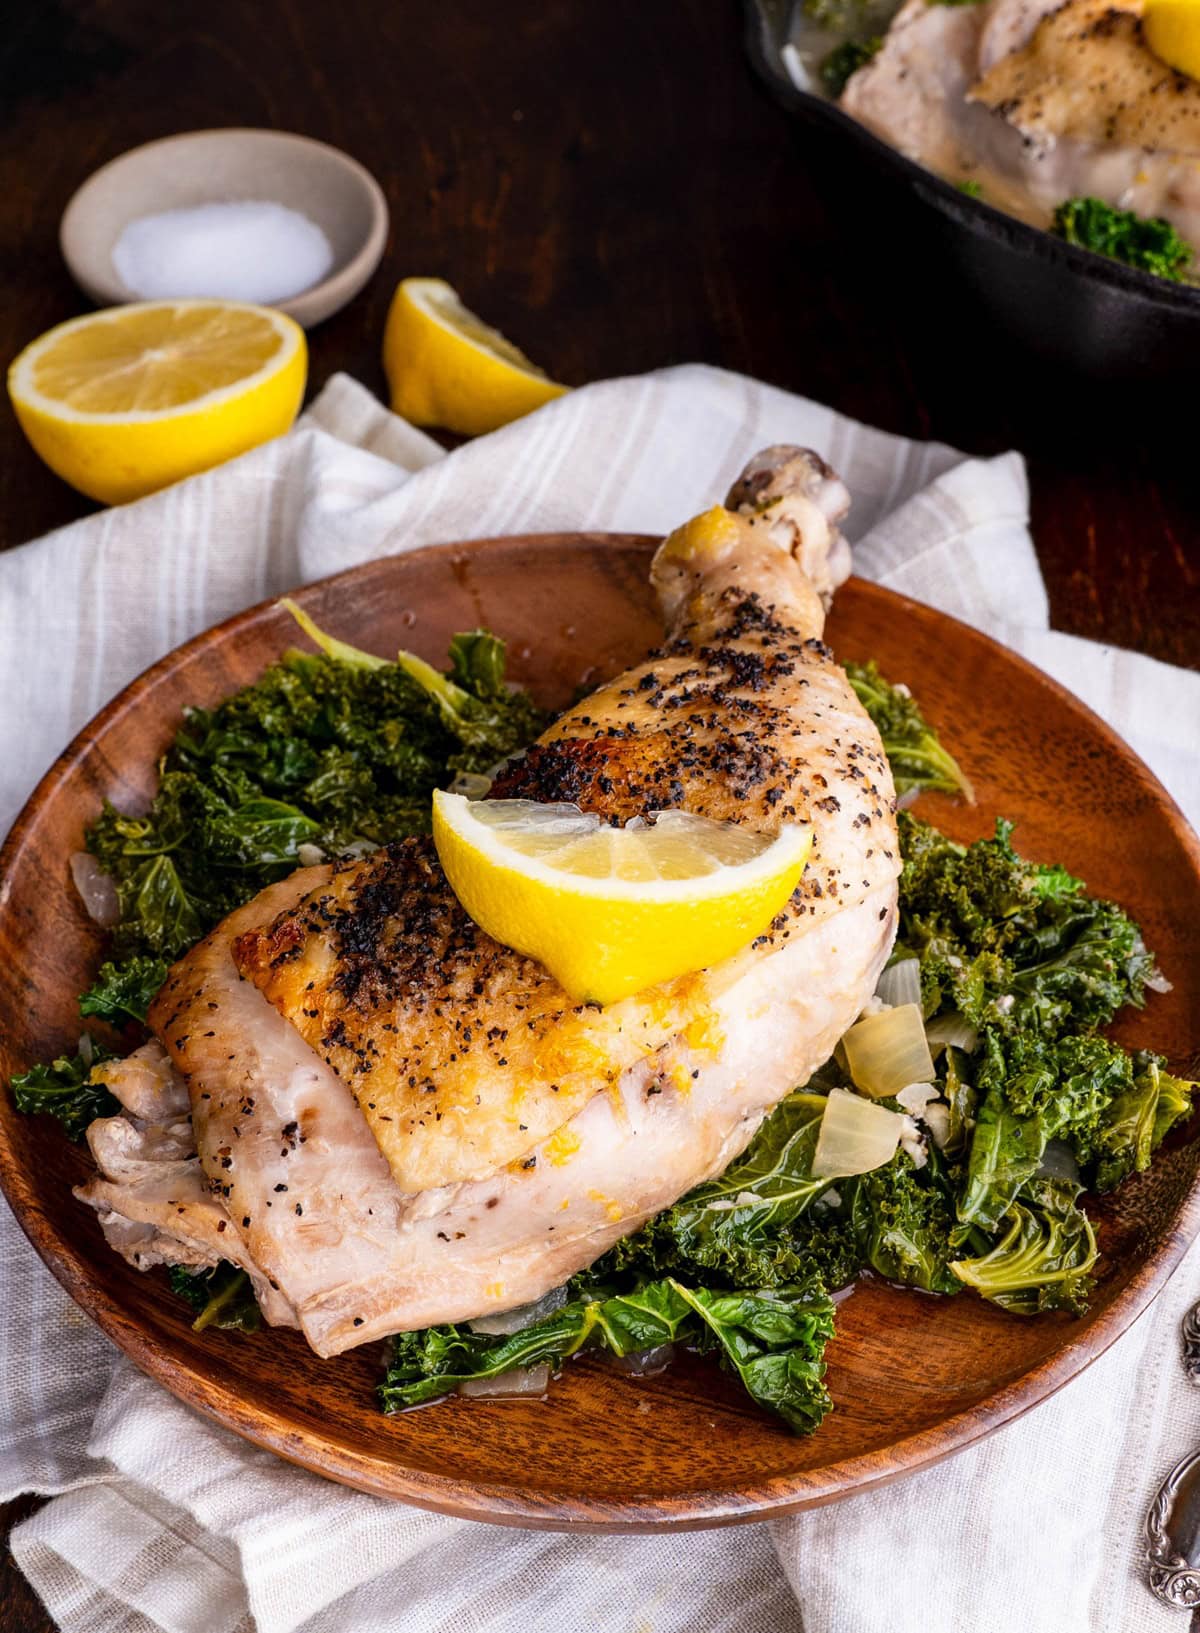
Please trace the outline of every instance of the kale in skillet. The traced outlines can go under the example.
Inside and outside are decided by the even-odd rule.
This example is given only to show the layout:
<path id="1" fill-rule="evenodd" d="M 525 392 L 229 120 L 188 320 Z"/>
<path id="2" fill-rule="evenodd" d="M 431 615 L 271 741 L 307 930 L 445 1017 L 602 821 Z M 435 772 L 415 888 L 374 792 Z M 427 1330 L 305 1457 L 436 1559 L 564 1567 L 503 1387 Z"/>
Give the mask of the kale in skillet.
<path id="1" fill-rule="evenodd" d="M 1077 197 L 1065 201 L 1056 208 L 1052 231 L 1064 240 L 1169 281 L 1181 282 L 1185 279 L 1193 257 L 1192 247 L 1170 223 L 1161 217 L 1145 218 L 1133 211 L 1119 209 L 1093 197 Z"/>

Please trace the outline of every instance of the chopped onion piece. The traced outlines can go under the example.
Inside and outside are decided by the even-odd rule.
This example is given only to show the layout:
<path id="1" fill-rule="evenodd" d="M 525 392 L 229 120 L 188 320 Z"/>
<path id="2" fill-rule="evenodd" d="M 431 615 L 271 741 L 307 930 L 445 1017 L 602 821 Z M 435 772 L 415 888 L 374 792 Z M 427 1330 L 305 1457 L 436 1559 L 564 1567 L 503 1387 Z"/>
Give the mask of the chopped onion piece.
<path id="1" fill-rule="evenodd" d="M 890 1007 L 909 1005 L 921 1006 L 920 961 L 915 957 L 906 957 L 884 969 L 878 980 L 875 995 L 882 1003 Z"/>
<path id="2" fill-rule="evenodd" d="M 934 1069 L 918 1004 L 905 1004 L 858 1021 L 842 1038 L 851 1077 L 859 1089 L 875 1098 L 892 1096 L 910 1083 L 930 1081 L 934 1076 Z"/>
<path id="3" fill-rule="evenodd" d="M 929 1103 L 939 1098 L 941 1091 L 935 1083 L 914 1083 L 906 1086 L 895 1095 L 896 1100 L 907 1112 L 920 1117 Z"/>
<path id="4" fill-rule="evenodd" d="M 669 1342 L 641 1351 L 632 1352 L 622 1357 L 614 1358 L 613 1365 L 615 1369 L 633 1377 L 650 1377 L 662 1372 L 673 1362 L 675 1351 L 675 1345 Z"/>
<path id="5" fill-rule="evenodd" d="M 900 1145 L 917 1169 L 923 1168 L 928 1160 L 926 1143 L 918 1124 L 911 1116 L 905 1116 L 900 1136 Z"/>
<path id="6" fill-rule="evenodd" d="M 1156 966 L 1146 978 L 1144 983 L 1147 988 L 1155 993 L 1162 994 L 1168 993 L 1173 990 L 1173 985 Z"/>
<path id="7" fill-rule="evenodd" d="M 828 1096 L 822 1119 L 812 1165 L 813 1176 L 833 1179 L 866 1173 L 889 1162 L 896 1152 L 906 1118 L 847 1090 L 833 1089 Z"/>
<path id="8" fill-rule="evenodd" d="M 530 1368 L 515 1368 L 494 1377 L 466 1379 L 458 1386 L 458 1393 L 462 1396 L 474 1398 L 503 1398 L 544 1397 L 549 1384 L 550 1369 L 547 1363 Z"/>
<path id="9" fill-rule="evenodd" d="M 511 1335 L 555 1312 L 568 1302 L 568 1287 L 564 1284 L 546 1293 L 537 1301 L 505 1311 L 476 1318 L 467 1323 L 472 1330 L 487 1335 Z"/>
<path id="10" fill-rule="evenodd" d="M 717 1199 L 706 1204 L 706 1211 L 731 1211 L 743 1207 L 757 1207 L 762 1205 L 764 1200 L 759 1194 L 748 1190 L 742 1190 L 735 1198 Z"/>
<path id="11" fill-rule="evenodd" d="M 938 1150 L 944 1150 L 949 1141 L 951 1130 L 951 1115 L 949 1106 L 939 1100 L 926 1106 L 919 1115 Z"/>
<path id="12" fill-rule="evenodd" d="M 297 846 L 297 858 L 303 868 L 317 865 L 325 861 L 325 851 L 319 846 L 310 842 L 303 842 Z"/>
<path id="13" fill-rule="evenodd" d="M 936 1057 L 945 1047 L 957 1047 L 971 1054 L 978 1044 L 978 1030 L 956 1011 L 952 1011 L 927 1023 L 925 1027 L 926 1036 L 931 1052 Z"/>
<path id="14" fill-rule="evenodd" d="M 96 858 L 87 851 L 77 851 L 71 855 L 69 864 L 74 884 L 90 918 L 102 927 L 109 928 L 117 924 L 120 918 L 120 902 L 115 881 L 104 871 Z"/>
<path id="15" fill-rule="evenodd" d="M 493 781 L 492 776 L 469 772 L 459 772 L 450 785 L 449 792 L 465 796 L 469 801 L 485 798 L 490 789 Z"/>

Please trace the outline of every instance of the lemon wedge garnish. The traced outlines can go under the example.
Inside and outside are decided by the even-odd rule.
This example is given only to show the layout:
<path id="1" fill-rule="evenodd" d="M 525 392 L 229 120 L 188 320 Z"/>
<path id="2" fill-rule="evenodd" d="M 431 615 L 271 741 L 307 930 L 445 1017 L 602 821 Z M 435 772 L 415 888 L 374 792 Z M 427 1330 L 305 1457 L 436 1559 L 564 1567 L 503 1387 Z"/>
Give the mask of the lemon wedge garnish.
<path id="1" fill-rule="evenodd" d="M 95 312 L 52 328 L 20 353 L 8 372 L 8 389 L 19 421 L 34 449 L 58 475 L 87 495 L 108 504 L 125 502 L 211 467 L 288 430 L 298 412 L 306 380 L 307 352 L 304 333 L 293 320 L 271 309 L 215 300 L 181 300 L 129 305 Z"/>
<path id="2" fill-rule="evenodd" d="M 1169 66 L 1190 77 L 1200 79 L 1200 0 L 1145 0 L 1142 15 L 1144 37 L 1151 51 Z"/>
<path id="3" fill-rule="evenodd" d="M 384 335 L 383 358 L 394 411 L 415 425 L 440 427 L 469 436 L 484 434 L 517 419 L 565 392 L 566 388 L 550 380 L 518 348 L 468 310 L 448 283 L 434 278 L 409 278 L 399 283 L 390 308 Z"/>
<path id="4" fill-rule="evenodd" d="M 469 801 L 465 796 L 438 791 L 433 799 L 433 835 L 443 869 L 465 911 L 494 939 L 542 962 L 572 998 L 607 1003 L 642 989 L 723 961 L 761 934 L 787 902 L 801 877 L 811 843 L 810 828 L 790 825 L 772 837 L 683 812 L 660 813 L 652 824 L 637 821 L 617 830 L 575 806 L 521 800 Z"/>

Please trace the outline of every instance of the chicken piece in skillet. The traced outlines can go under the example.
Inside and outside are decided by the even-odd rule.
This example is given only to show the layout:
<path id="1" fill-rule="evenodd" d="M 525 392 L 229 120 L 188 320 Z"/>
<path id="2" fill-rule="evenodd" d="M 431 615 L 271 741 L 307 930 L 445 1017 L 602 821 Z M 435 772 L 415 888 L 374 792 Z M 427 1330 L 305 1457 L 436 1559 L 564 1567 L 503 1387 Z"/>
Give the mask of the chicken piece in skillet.
<path id="1" fill-rule="evenodd" d="M 1049 225 L 1055 207 L 1066 198 L 1088 196 L 1147 217 L 1163 216 L 1192 244 L 1200 243 L 1200 83 L 1163 64 L 1146 45 L 1137 0 L 998 0 L 958 6 L 907 0 L 892 23 L 879 54 L 847 82 L 841 105 L 903 153 L 950 179 L 978 182 L 988 200 L 1039 225 Z"/>
<path id="2" fill-rule="evenodd" d="M 666 646 L 562 716 L 494 788 L 498 796 L 571 801 L 618 822 L 668 806 L 774 833 L 783 822 L 810 824 L 814 847 L 800 888 L 766 936 L 727 962 L 598 1009 L 573 1003 L 542 966 L 492 941 L 458 906 L 428 840 L 403 840 L 355 863 L 302 870 L 242 907 L 176 966 L 151 1010 L 151 1024 L 189 1093 L 199 1160 L 239 1246 L 322 1355 L 392 1332 L 495 1312 L 535 1300 L 741 1152 L 768 1110 L 823 1062 L 869 998 L 894 936 L 898 862 L 892 781 L 877 733 L 821 638 L 827 598 L 849 569 L 837 524 L 849 503 L 843 487 L 813 454 L 784 447 L 758 456 L 729 494 L 729 506 L 668 538 L 651 568 L 669 636 Z"/>

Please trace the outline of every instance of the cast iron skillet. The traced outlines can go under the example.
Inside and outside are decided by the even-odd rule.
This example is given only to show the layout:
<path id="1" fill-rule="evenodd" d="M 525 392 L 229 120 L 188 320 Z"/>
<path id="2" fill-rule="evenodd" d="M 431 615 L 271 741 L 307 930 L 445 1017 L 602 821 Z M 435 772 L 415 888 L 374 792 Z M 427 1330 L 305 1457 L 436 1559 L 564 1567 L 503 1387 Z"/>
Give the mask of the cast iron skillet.
<path id="1" fill-rule="evenodd" d="M 1178 377 L 1200 365 L 1200 288 L 1173 284 L 1066 243 L 969 196 L 892 148 L 831 102 L 795 88 L 778 54 L 787 40 L 793 0 L 747 0 L 747 45 L 754 65 L 783 105 L 806 120 L 817 154 L 824 143 L 834 144 L 852 164 L 853 183 L 906 224 L 901 243 L 926 245 L 917 258 L 923 272 L 941 271 L 969 286 L 994 322 L 1033 350 L 1072 369 L 1110 379 L 1141 381 Z M 854 211 L 859 220 L 875 220 L 873 209 Z"/>

